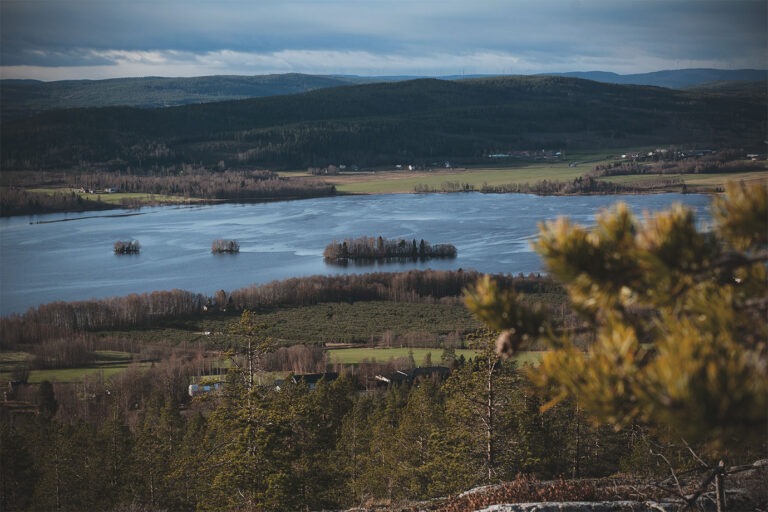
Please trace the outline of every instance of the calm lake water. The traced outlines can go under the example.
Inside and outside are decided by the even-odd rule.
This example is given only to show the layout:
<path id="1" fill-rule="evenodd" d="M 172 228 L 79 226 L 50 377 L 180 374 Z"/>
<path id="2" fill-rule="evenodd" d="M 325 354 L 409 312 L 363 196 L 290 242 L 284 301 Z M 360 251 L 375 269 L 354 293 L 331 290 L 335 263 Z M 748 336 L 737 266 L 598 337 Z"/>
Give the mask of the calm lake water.
<path id="1" fill-rule="evenodd" d="M 675 202 L 685 203 L 704 215 L 711 199 L 707 196 L 667 194 L 660 195 L 549 197 L 514 194 L 495 195 L 467 194 L 388 195 L 340 197 L 259 204 L 145 208 L 140 210 L 0 218 L 0 316 L 22 311 L 42 303 L 90 299 L 177 288 L 211 295 L 220 288 L 229 291 L 252 284 L 305 275 L 417 269 L 473 269 L 484 272 L 530 273 L 544 270 L 540 260 L 529 246 L 539 222 L 565 214 L 585 225 L 592 223 L 597 212 L 619 200 L 627 202 L 637 214 L 663 209 Z M 457 259 L 341 267 L 325 264 L 321 255 L 326 245 L 334 240 L 380 235 L 386 238 L 424 239 L 432 243 L 451 243 L 459 249 Z M 235 239 L 241 244 L 239 255 L 213 255 L 209 249 L 216 238 Z M 143 248 L 140 254 L 119 256 L 112 253 L 115 240 L 137 239 Z"/>

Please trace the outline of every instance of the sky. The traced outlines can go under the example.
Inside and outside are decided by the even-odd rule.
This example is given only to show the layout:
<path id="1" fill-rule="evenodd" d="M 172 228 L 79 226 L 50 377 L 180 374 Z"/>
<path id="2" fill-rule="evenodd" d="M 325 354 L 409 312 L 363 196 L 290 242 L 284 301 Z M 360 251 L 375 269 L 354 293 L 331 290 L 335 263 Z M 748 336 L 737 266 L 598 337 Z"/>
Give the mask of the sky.
<path id="1" fill-rule="evenodd" d="M 598 70 L 626 74 L 685 68 L 768 69 L 768 2 L 761 0 L 242 0 L 0 0 L 0 78 L 26 78 L 43 80 L 88 79 L 147 76 L 258 75 L 277 73 L 341 74 L 369 76 L 439 76 L 483 74 L 523 74 Z"/>

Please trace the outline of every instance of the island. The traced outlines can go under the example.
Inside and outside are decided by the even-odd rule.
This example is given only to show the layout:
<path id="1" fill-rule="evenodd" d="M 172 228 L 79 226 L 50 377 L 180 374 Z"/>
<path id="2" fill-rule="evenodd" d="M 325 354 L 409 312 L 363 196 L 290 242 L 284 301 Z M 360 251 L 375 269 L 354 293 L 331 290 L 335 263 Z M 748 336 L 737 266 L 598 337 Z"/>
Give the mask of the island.
<path id="1" fill-rule="evenodd" d="M 238 253 L 240 249 L 239 243 L 235 240 L 216 239 L 212 243 L 211 250 L 213 254 L 229 253 L 231 254 Z"/>
<path id="2" fill-rule="evenodd" d="M 346 239 L 341 242 L 334 241 L 325 248 L 323 255 L 326 261 L 334 263 L 343 263 L 351 260 L 378 261 L 412 259 L 455 258 L 457 253 L 456 247 L 450 244 L 431 244 L 422 239 L 418 243 L 416 239 L 409 240 L 397 239 L 385 239 L 380 236 L 378 238 L 364 237 L 353 239 Z"/>
<path id="3" fill-rule="evenodd" d="M 114 244 L 114 250 L 115 254 L 138 254 L 140 251 L 140 243 L 136 240 L 131 240 L 129 241 L 116 241 Z"/>

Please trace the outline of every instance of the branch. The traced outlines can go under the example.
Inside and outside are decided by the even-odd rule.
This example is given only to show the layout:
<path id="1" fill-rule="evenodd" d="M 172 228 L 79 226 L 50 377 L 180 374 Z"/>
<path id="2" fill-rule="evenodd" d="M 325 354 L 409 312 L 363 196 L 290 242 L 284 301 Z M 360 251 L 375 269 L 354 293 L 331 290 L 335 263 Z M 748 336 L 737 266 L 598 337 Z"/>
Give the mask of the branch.
<path id="1" fill-rule="evenodd" d="M 702 482 L 696 492 L 688 496 L 683 497 L 691 508 L 701 496 L 707 488 L 712 481 L 720 474 L 724 474 L 725 470 L 724 466 L 720 465 L 711 470 L 709 474 Z"/>
<path id="2" fill-rule="evenodd" d="M 702 465 L 704 469 L 708 469 L 711 467 L 699 457 L 690 446 L 685 439 L 681 439 L 681 440 L 687 449 L 696 460 Z"/>
<path id="3" fill-rule="evenodd" d="M 654 452 L 653 449 L 649 449 L 650 453 L 654 456 L 660 458 L 665 462 L 669 469 L 671 474 L 671 478 L 673 478 L 678 491 L 678 495 L 682 498 L 687 500 L 683 491 L 682 487 L 673 467 L 667 458 L 662 454 L 658 452 Z"/>
<path id="4" fill-rule="evenodd" d="M 712 263 L 711 268 L 734 268 L 760 263 L 768 262 L 768 250 L 759 250 L 749 254 L 741 252 L 731 251 L 723 254 L 722 257 Z"/>

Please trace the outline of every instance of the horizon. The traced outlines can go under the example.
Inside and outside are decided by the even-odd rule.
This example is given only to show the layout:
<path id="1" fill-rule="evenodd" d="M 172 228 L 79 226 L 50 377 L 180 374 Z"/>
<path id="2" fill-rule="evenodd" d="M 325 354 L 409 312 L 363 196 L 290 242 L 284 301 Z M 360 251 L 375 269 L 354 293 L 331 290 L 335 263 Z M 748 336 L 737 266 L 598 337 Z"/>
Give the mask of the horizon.
<path id="1" fill-rule="evenodd" d="M 461 75 L 369 75 L 330 73 L 306 73 L 298 71 L 294 72 L 251 74 L 216 74 L 181 76 L 159 75 L 131 76 L 120 76 L 105 78 L 71 78 L 46 80 L 33 78 L 16 78 L 0 76 L 0 81 L 34 81 L 48 83 L 74 81 L 95 81 L 143 79 L 190 79 L 201 78 L 234 77 L 244 78 L 274 76 L 299 75 L 319 77 L 360 78 L 366 79 L 399 80 L 437 79 L 442 80 L 453 80 L 467 78 L 503 77 L 526 76 L 558 76 L 574 74 L 593 74 L 597 73 L 611 75 L 619 77 L 642 76 L 666 73 L 703 71 L 724 72 L 763 72 L 768 73 L 768 67 L 764 68 L 696 68 L 662 69 L 638 73 L 617 73 L 598 69 L 567 71 L 556 71 L 540 73 L 486 74 L 481 73 Z"/>
<path id="2" fill-rule="evenodd" d="M 158 4 L 146 1 L 113 3 L 96 0 L 5 0 L 0 3 L 0 78 L 50 81 L 149 77 L 180 78 L 229 75 L 248 76 L 293 73 L 336 76 L 399 77 L 491 76 L 557 74 L 595 70 L 623 75 L 685 69 L 768 69 L 768 8 L 762 0 L 576 0 L 519 0 L 512 5 L 491 0 L 463 1 L 337 0 L 248 2 L 237 0 L 219 2 L 168 0 Z"/>

